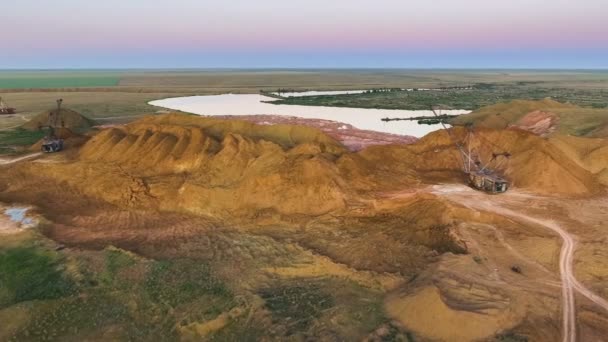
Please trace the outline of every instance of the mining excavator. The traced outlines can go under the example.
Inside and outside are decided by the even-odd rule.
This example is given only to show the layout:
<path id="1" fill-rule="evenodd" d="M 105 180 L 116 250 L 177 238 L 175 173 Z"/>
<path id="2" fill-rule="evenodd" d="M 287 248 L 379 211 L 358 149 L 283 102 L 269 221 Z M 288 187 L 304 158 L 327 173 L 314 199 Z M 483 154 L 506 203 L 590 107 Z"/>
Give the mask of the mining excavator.
<path id="1" fill-rule="evenodd" d="M 468 179 L 469 184 L 474 188 L 492 194 L 504 193 L 509 189 L 510 183 L 499 174 L 498 170 L 501 165 L 511 157 L 510 153 L 505 151 L 497 152 L 492 152 L 492 157 L 490 161 L 486 163 L 482 162 L 480 153 L 472 148 L 472 141 L 476 138 L 472 125 L 467 125 L 468 132 L 463 142 L 457 140 L 449 127 L 448 128 L 442 119 L 440 123 L 449 136 L 451 141 L 457 148 L 460 154 L 462 161 L 462 169 Z M 441 107 L 432 105 L 431 109 L 434 114 L 439 120 L 440 116 L 437 112 Z M 493 147 L 499 147 L 487 140 L 483 142 Z"/>
<path id="2" fill-rule="evenodd" d="M 0 98 L 0 115 L 6 115 L 15 114 L 17 109 L 7 106 L 3 100 L 1 96 Z"/>
<path id="3" fill-rule="evenodd" d="M 52 153 L 61 151 L 63 148 L 64 140 L 56 136 L 56 129 L 60 121 L 63 126 L 63 120 L 61 120 L 61 105 L 63 101 L 61 98 L 56 101 L 57 105 L 57 109 L 54 111 L 50 111 L 48 115 L 48 124 L 45 126 L 40 126 L 40 129 L 48 129 L 47 133 L 43 140 L 41 151 L 47 153 Z"/>
<path id="4" fill-rule="evenodd" d="M 443 106 L 432 106 L 431 109 L 438 122 L 439 122 L 447 133 L 451 141 L 456 147 L 460 155 L 462 163 L 462 170 L 466 176 L 468 184 L 475 189 L 492 194 L 504 193 L 509 189 L 510 183 L 502 177 L 498 170 L 504 163 L 510 161 L 511 153 L 500 150 L 498 146 L 480 136 L 478 137 L 474 134 L 473 125 L 467 125 L 468 133 L 463 141 L 458 141 L 449 127 L 445 124 L 446 115 L 441 115 L 436 112 L 441 110 Z M 495 148 L 501 152 L 492 152 L 492 157 L 490 161 L 486 163 L 482 162 L 480 153 L 473 148 L 473 140 L 477 138 L 484 139 L 484 144 Z M 382 120 L 387 121 L 406 120 L 398 118 L 387 118 Z"/>

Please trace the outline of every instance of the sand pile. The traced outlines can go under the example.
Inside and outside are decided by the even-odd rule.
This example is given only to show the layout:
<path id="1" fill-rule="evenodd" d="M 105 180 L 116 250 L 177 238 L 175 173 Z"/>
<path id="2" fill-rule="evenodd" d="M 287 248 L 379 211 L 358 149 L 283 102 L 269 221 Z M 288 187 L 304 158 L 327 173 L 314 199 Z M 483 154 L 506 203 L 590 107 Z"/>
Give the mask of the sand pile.
<path id="1" fill-rule="evenodd" d="M 499 170 L 517 187 L 544 194 L 561 194 L 582 195 L 593 194 L 603 191 L 596 176 L 578 164 L 567 154 L 548 141 L 528 132 L 520 130 L 497 130 L 478 128 L 475 132 L 475 138 L 471 146 L 480 153 L 480 159 L 487 163 L 492 159 L 492 153 L 508 152 L 512 154 L 511 158 L 501 164 Z M 390 169 L 408 166 L 418 172 L 419 177 L 424 180 L 430 172 L 442 171 L 453 171 L 460 168 L 461 160 L 459 154 L 445 131 L 437 131 L 426 136 L 415 144 L 404 146 L 395 146 L 391 148 L 373 147 L 361 152 L 361 156 L 372 163 L 381 164 Z M 467 133 L 466 129 L 458 128 L 453 130 L 458 141 L 463 141 Z"/>
<path id="2" fill-rule="evenodd" d="M 564 134 L 597 138 L 608 137 L 608 111 L 605 109 L 585 108 L 570 104 L 565 104 L 549 99 L 539 101 L 519 100 L 483 107 L 469 114 L 459 116 L 451 121 L 457 125 L 472 124 L 477 127 L 502 129 L 515 126 L 543 136 L 558 132 Z"/>
<path id="3" fill-rule="evenodd" d="M 564 153 L 581 167 L 596 175 L 598 181 L 605 185 L 608 185 L 608 139 L 595 139 L 575 137 L 573 136 L 557 135 L 552 137 L 549 141 Z"/>
<path id="4" fill-rule="evenodd" d="M 509 102 L 501 103 L 481 108 L 469 114 L 459 116 L 452 121 L 460 125 L 467 123 L 474 123 L 475 126 L 500 129 L 505 128 L 521 119 L 529 113 L 537 111 L 550 111 L 564 109 L 576 109 L 576 105 L 565 104 L 549 99 L 539 100 L 541 101 L 516 100 Z"/>
<path id="5" fill-rule="evenodd" d="M 59 127 L 67 128 L 73 131 L 81 132 L 89 130 L 92 127 L 96 125 L 95 121 L 88 118 L 75 111 L 62 107 L 56 126 Z M 41 126 L 45 126 L 49 125 L 49 117 L 55 115 L 56 115 L 56 110 L 47 110 L 37 115 L 29 121 L 22 125 L 21 127 L 28 130 L 38 130 Z"/>
<path id="6" fill-rule="evenodd" d="M 186 211 L 211 216 L 252 215 L 265 210 L 282 214 L 319 214 L 343 208 L 349 192 L 342 182 L 335 159 L 346 150 L 338 143 L 314 128 L 282 125 L 260 126 L 243 121 L 230 121 L 180 115 L 169 115 L 143 119 L 123 127 L 103 130 L 83 146 L 75 163 L 53 169 L 53 176 L 65 180 L 89 194 L 122 206 L 155 207 L 170 210 Z"/>
<path id="7" fill-rule="evenodd" d="M 124 126 L 105 129 L 90 139 L 79 151 L 75 160 L 46 167 L 44 176 L 63 181 L 87 195 L 122 207 L 182 211 L 218 218 L 236 217 L 247 218 L 281 215 L 319 215 L 359 206 L 363 198 L 382 192 L 413 188 L 439 182 L 464 182 L 459 154 L 445 132 L 434 132 L 412 145 L 374 146 L 356 153 L 350 152 L 339 143 L 319 130 L 309 127 L 282 125 L 265 126 L 243 121 L 172 114 L 145 118 Z M 550 142 L 526 131 L 477 129 L 479 151 L 482 160 L 489 161 L 493 152 L 509 152 L 514 156 L 500 169 L 515 187 L 545 194 L 588 195 L 604 191 L 598 179 L 605 167 L 599 157 L 603 150 L 585 156 L 588 169 Z M 466 135 L 466 129 L 454 129 L 455 134 L 461 139 Z"/>
<path id="8" fill-rule="evenodd" d="M 333 153 L 340 153 L 346 151 L 336 140 L 331 138 L 316 128 L 290 125 L 275 125 L 269 126 L 263 125 L 259 125 L 243 120 L 225 120 L 208 117 L 202 117 L 195 115 L 171 114 L 166 115 L 150 116 L 137 121 L 133 124 L 174 125 L 190 127 L 196 127 L 202 129 L 206 135 L 218 139 L 223 139 L 226 135 L 231 134 L 241 135 L 249 138 L 253 140 L 264 140 L 272 142 L 286 148 L 294 147 L 299 144 L 310 143 L 315 143 L 325 146 L 328 152 Z"/>

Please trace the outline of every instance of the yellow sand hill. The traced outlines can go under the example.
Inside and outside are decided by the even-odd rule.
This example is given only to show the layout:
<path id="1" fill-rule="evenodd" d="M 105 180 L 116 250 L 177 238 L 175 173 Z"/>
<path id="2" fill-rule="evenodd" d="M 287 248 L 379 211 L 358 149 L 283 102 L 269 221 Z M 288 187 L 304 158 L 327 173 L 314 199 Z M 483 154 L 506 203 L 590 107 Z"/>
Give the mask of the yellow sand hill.
<path id="1" fill-rule="evenodd" d="M 545 99 L 536 101 L 524 100 L 516 100 L 484 107 L 477 110 L 469 114 L 460 116 L 454 119 L 453 123 L 457 125 L 464 125 L 468 123 L 472 123 L 477 127 L 482 127 L 498 129 L 503 129 L 513 125 L 520 125 L 522 121 L 528 121 L 526 117 L 540 112 L 546 113 L 547 117 L 555 116 L 556 127 L 548 131 L 579 136 L 594 137 L 602 138 L 608 137 L 608 109 L 583 108 L 572 104 L 566 104 L 555 101 L 551 99 Z"/>
<path id="2" fill-rule="evenodd" d="M 287 125 L 265 126 L 237 120 L 223 120 L 175 114 L 144 118 L 123 127 L 105 129 L 93 137 L 80 149 L 77 157 L 69 162 L 50 165 L 45 168 L 43 176 L 66 182 L 86 194 L 123 207 L 136 207 L 188 212 L 213 217 L 251 217 L 265 213 L 285 215 L 314 215 L 343 210 L 367 194 L 423 186 L 437 182 L 437 175 L 441 175 L 441 181 L 463 182 L 460 157 L 445 131 L 434 132 L 412 145 L 375 146 L 356 153 L 349 152 L 336 141 L 314 128 Z M 525 131 L 477 129 L 476 134 L 482 160 L 490 161 L 492 152 L 510 152 L 513 156 L 500 169 L 516 188 L 539 193 L 586 196 L 604 191 L 600 182 L 607 162 L 590 154 L 584 165 L 573 156 L 549 141 Z M 458 128 L 453 131 L 460 140 L 466 135 L 466 130 Z M 28 172 L 29 165 L 22 165 L 22 172 Z M 37 178 L 41 175 L 33 170 Z"/>

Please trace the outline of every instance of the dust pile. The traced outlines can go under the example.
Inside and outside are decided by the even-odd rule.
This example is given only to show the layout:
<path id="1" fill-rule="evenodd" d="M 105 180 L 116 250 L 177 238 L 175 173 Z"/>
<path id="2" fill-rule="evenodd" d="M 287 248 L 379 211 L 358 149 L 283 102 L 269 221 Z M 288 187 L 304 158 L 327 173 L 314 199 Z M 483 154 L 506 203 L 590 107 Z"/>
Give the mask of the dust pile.
<path id="1" fill-rule="evenodd" d="M 66 108 L 62 108 L 60 111 L 59 117 L 57 121 L 57 126 L 79 132 L 86 131 L 96 125 L 96 122 L 73 110 Z M 49 117 L 56 114 L 56 109 L 45 111 L 39 114 L 21 126 L 23 129 L 30 130 L 39 130 L 41 126 L 45 126 L 49 125 Z"/>

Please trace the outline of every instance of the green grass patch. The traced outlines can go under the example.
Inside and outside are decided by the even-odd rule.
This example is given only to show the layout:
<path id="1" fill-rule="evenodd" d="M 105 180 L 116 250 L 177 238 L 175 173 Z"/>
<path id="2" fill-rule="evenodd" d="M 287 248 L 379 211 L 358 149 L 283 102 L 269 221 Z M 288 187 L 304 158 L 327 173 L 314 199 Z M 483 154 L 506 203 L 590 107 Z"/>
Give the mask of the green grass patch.
<path id="1" fill-rule="evenodd" d="M 74 293 L 75 289 L 75 285 L 70 279 L 65 276 L 60 268 L 60 263 L 58 255 L 49 251 L 45 251 L 36 247 L 19 247 L 4 250 L 0 252 L 0 308 L 6 307 L 19 302 L 34 300 L 57 299 Z"/>
<path id="2" fill-rule="evenodd" d="M 323 311 L 334 306 L 334 301 L 332 296 L 323 292 L 323 289 L 320 284 L 312 283 L 305 283 L 301 284 L 293 284 L 264 289 L 259 294 L 265 300 L 267 308 L 272 312 L 272 316 L 274 320 L 282 322 L 287 326 L 289 335 L 306 330 L 311 325 L 313 321 L 321 316 Z"/>
<path id="3" fill-rule="evenodd" d="M 205 296 L 214 296 L 226 299 L 232 298 L 230 291 L 221 281 L 212 274 L 210 268 L 206 265 L 195 261 L 183 260 L 174 260 L 170 261 L 161 261 L 155 262 L 150 271 L 145 283 L 145 290 L 152 301 L 168 305 L 174 307 L 191 302 L 196 299 Z M 210 312 L 211 315 L 220 313 L 226 308 L 222 307 L 214 312 Z"/>
<path id="4" fill-rule="evenodd" d="M 5 154 L 18 154 L 24 152 L 24 148 L 32 145 L 37 142 L 45 136 L 47 132 L 41 131 L 30 131 L 19 128 L 7 131 L 0 131 L 0 155 Z"/>
<path id="5" fill-rule="evenodd" d="M 37 142 L 45 136 L 46 132 L 42 131 L 30 131 L 23 129 L 17 129 L 6 131 L 0 131 L 0 146 L 26 146 L 31 145 Z"/>
<path id="6" fill-rule="evenodd" d="M 98 340 L 101 336 L 98 329 L 106 327 L 132 324 L 129 318 L 128 308 L 115 298 L 102 294 L 97 294 L 93 296 L 81 297 L 74 297 L 59 301 L 44 303 L 37 306 L 27 324 L 12 335 L 9 341 L 43 341 L 62 340 L 69 336 L 74 340 Z M 105 338 L 127 340 L 124 329 L 116 329 L 115 333 Z"/>
<path id="7" fill-rule="evenodd" d="M 90 87 L 106 87 L 117 86 L 120 80 L 119 76 L 113 75 L 96 74 L 50 73 L 39 73 L 41 74 L 27 73 L 20 74 L 12 73 L 0 74 L 0 89 L 26 89 L 49 88 L 67 88 Z"/>
<path id="8" fill-rule="evenodd" d="M 136 262 L 128 253 L 118 249 L 111 248 L 105 250 L 105 262 L 106 266 L 104 272 L 99 276 L 102 282 L 107 285 L 113 285 L 120 286 L 113 283 L 122 279 L 118 279 L 118 272 L 122 270 L 131 266 L 135 266 Z"/>
<path id="9" fill-rule="evenodd" d="M 11 341 L 44 340 L 94 340 L 173 341 L 180 339 L 176 325 L 208 321 L 233 308 L 236 304 L 233 295 L 213 273 L 209 267 L 197 260 L 179 259 L 168 261 L 157 261 L 140 258 L 119 249 L 109 248 L 99 252 L 80 252 L 67 258 L 60 258 L 58 252 L 45 251 L 34 247 L 4 249 L 0 255 L 0 310 L 25 300 L 39 299 L 27 304 L 28 314 L 26 322 L 21 316 L 15 319 L 25 323 L 7 322 L 14 329 L 5 334 Z M 245 317 L 242 322 L 235 322 L 223 334 L 238 340 L 247 335 Z M 61 269 L 69 269 L 74 281 L 66 280 Z"/>

